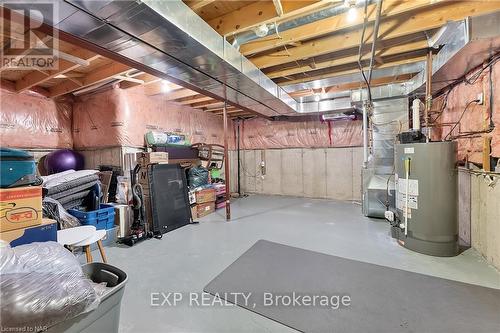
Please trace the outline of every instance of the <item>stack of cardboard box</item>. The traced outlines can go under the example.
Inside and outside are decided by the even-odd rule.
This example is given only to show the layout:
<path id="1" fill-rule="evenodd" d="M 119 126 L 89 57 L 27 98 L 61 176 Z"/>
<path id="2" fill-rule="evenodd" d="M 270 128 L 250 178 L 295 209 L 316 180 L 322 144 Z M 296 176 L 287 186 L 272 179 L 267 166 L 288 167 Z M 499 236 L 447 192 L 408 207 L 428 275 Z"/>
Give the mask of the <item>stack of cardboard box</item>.
<path id="1" fill-rule="evenodd" d="M 26 187 L 18 187 L 14 188 L 0 189 L 0 239 L 8 243 L 12 246 L 22 245 L 34 242 L 53 241 L 57 241 L 57 224 L 54 220 L 46 219 L 42 219 L 42 191 L 41 187 L 31 186 Z"/>
<path id="2" fill-rule="evenodd" d="M 215 211 L 215 207 L 216 195 L 215 189 L 211 188 L 204 189 L 195 192 L 195 203 L 191 207 L 192 217 L 193 219 L 202 217 L 212 213 Z"/>

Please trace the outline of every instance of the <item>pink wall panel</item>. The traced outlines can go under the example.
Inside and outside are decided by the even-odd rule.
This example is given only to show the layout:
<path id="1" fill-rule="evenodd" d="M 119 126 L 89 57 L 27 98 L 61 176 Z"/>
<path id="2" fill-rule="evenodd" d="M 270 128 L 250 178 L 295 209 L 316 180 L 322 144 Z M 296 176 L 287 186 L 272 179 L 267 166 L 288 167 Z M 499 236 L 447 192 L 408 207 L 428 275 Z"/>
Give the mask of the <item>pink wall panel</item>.
<path id="1" fill-rule="evenodd" d="M 222 144 L 223 138 L 222 118 L 218 116 L 168 101 L 161 95 L 151 97 L 144 94 L 142 86 L 125 90 L 116 87 L 109 90 L 79 98 L 74 106 L 74 141 L 75 148 L 114 146 L 120 145 L 140 147 L 144 145 L 144 134 L 151 130 L 158 130 L 172 132 L 178 132 L 188 135 L 192 143 L 201 142 Z"/>
<path id="2" fill-rule="evenodd" d="M 448 95 L 446 106 L 443 110 L 443 103 L 446 97 L 446 93 L 435 99 L 433 106 L 433 110 L 432 119 L 437 119 L 435 128 L 433 130 L 433 139 L 437 140 L 441 140 L 445 139 L 459 119 L 469 101 L 475 100 L 480 93 L 484 93 L 484 105 L 478 105 L 474 103 L 469 106 L 458 126 L 452 131 L 452 137 L 456 137 L 459 149 L 458 154 L 460 160 L 467 160 L 477 163 L 482 163 L 483 136 L 491 136 L 492 156 L 500 158 L 500 92 L 498 88 L 500 80 L 500 62 L 497 62 L 494 66 L 492 71 L 486 69 L 473 84 L 462 82 L 451 89 Z M 494 130 L 488 133 L 480 133 L 488 130 L 490 125 L 490 112 L 491 108 L 490 97 L 490 74 L 493 85 L 493 116 Z M 478 70 L 474 70 L 466 77 L 470 78 Z"/>
<path id="3" fill-rule="evenodd" d="M 270 121 L 258 118 L 243 121 L 241 128 L 241 149 L 248 149 L 289 148 L 296 148 L 305 147 L 309 148 L 320 147 L 337 147 L 362 146 L 362 122 L 357 120 L 355 121 L 348 120 L 327 122 L 318 120 L 298 121 Z"/>
<path id="4" fill-rule="evenodd" d="M 68 102 L 56 102 L 50 99 L 38 96 L 31 93 L 14 93 L 4 86 L 0 90 L 0 139 L 1 145 L 5 147 L 28 148 L 70 148 L 73 144 L 71 129 L 72 115 L 72 105 Z"/>

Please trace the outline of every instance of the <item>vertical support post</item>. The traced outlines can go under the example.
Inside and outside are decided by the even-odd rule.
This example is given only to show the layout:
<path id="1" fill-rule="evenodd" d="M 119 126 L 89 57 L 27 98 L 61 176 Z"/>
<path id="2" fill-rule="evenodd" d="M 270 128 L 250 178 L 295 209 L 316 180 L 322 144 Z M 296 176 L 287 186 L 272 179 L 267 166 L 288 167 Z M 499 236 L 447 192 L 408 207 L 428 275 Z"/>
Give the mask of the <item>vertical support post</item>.
<path id="1" fill-rule="evenodd" d="M 490 157 L 491 151 L 491 137 L 487 136 L 483 136 L 483 170 L 490 173 L 491 169 Z"/>
<path id="2" fill-rule="evenodd" d="M 426 100 L 424 112 L 424 117 L 425 125 L 427 133 L 426 138 L 427 136 L 426 142 L 429 142 L 431 134 L 431 130 L 429 126 L 429 115 L 432 105 L 432 49 L 429 49 L 427 54 L 426 63 Z"/>
<path id="3" fill-rule="evenodd" d="M 238 196 L 241 197 L 241 180 L 240 167 L 241 169 L 240 160 L 240 133 L 241 120 L 238 120 L 237 125 L 237 188 Z"/>
<path id="4" fill-rule="evenodd" d="M 226 206 L 225 204 L 226 214 L 226 220 L 229 221 L 231 217 L 230 210 L 230 170 L 229 166 L 228 145 L 228 122 L 227 107 L 227 103 L 228 102 L 224 101 L 223 114 L 223 121 L 224 143 L 224 149 L 225 183 L 225 198 Z"/>

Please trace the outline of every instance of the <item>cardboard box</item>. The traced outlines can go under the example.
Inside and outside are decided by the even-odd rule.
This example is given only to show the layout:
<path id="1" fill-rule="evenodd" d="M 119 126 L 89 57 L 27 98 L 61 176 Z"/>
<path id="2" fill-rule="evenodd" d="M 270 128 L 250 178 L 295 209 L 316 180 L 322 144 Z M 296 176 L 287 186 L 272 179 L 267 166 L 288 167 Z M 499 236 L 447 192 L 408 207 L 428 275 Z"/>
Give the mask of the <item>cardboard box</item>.
<path id="1" fill-rule="evenodd" d="M 194 220 L 198 217 L 197 214 L 197 206 L 198 205 L 194 204 L 190 206 L 191 210 L 191 215 L 193 220 Z"/>
<path id="2" fill-rule="evenodd" d="M 9 243 L 11 247 L 27 244 L 35 242 L 57 241 L 57 223 L 55 220 L 47 219 L 43 219 L 40 225 L 32 226 L 27 227 L 3 232 L 0 233 L 0 238 L 1 240 Z"/>
<path id="3" fill-rule="evenodd" d="M 0 232 L 3 232 L 42 224 L 42 187 L 30 186 L 32 187 L 20 187 L 8 189 L 0 189 Z"/>
<path id="4" fill-rule="evenodd" d="M 137 175 L 137 181 L 142 187 L 144 191 L 145 192 L 149 192 L 149 186 L 148 167 L 146 166 L 144 166 L 140 168 Z"/>
<path id="5" fill-rule="evenodd" d="M 137 158 L 137 163 L 143 166 L 146 166 L 150 164 L 163 163 L 169 164 L 168 153 L 166 152 L 139 152 L 135 154 Z"/>
<path id="6" fill-rule="evenodd" d="M 197 191 L 196 194 L 196 203 L 199 204 L 211 202 L 214 202 L 216 199 L 216 194 L 215 189 L 202 189 L 204 190 Z"/>
<path id="7" fill-rule="evenodd" d="M 147 226 L 148 227 L 147 230 L 153 230 L 153 223 L 152 210 L 151 199 L 149 195 L 143 195 L 144 201 L 145 215 L 145 223 Z"/>
<path id="8" fill-rule="evenodd" d="M 215 210 L 215 202 L 206 202 L 208 203 L 197 204 L 196 207 L 197 213 L 197 217 L 200 218 L 210 214 L 214 212 Z"/>

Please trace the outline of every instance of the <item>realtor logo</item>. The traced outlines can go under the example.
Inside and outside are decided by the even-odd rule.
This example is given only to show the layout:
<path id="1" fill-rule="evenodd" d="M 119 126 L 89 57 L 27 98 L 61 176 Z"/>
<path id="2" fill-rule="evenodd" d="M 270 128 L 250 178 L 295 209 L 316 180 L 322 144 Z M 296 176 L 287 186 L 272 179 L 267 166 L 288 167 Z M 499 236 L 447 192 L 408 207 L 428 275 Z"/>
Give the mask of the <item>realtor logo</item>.
<path id="1" fill-rule="evenodd" d="M 9 69 L 22 70 L 53 70 L 57 69 L 58 63 L 58 39 L 57 30 L 51 27 L 51 23 L 56 22 L 57 8 L 57 1 L 18 1 L 14 0 L 6 1 L 0 0 L 1 22 L 1 32 L 4 42 L 4 47 L 0 50 L 1 70 Z"/>

